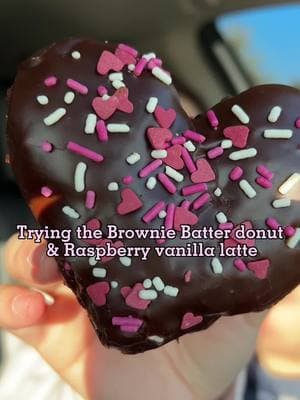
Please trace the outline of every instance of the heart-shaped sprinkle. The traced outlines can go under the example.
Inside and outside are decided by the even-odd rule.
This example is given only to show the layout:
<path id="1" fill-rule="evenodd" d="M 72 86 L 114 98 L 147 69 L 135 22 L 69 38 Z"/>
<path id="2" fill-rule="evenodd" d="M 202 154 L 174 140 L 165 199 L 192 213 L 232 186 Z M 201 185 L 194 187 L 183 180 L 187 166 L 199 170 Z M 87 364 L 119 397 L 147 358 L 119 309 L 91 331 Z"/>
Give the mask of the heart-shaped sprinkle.
<path id="1" fill-rule="evenodd" d="M 149 305 L 152 302 L 149 300 L 145 300 L 140 298 L 139 296 L 139 292 L 144 289 L 144 285 L 140 283 L 136 283 L 132 289 L 130 288 L 129 288 L 128 292 L 126 287 L 126 291 L 123 290 L 122 294 L 124 295 L 126 304 L 130 307 L 141 310 L 145 310 Z"/>
<path id="2" fill-rule="evenodd" d="M 195 225 L 198 221 L 199 218 L 193 213 L 181 207 L 176 207 L 175 211 L 174 220 L 174 229 L 178 231 L 181 231 L 181 225 L 191 225 L 189 226 Z"/>
<path id="3" fill-rule="evenodd" d="M 163 159 L 164 164 L 165 164 L 177 170 L 181 170 L 184 166 L 184 163 L 182 157 L 181 159 L 182 150 L 182 146 L 177 144 L 170 147 L 165 151 L 167 151 L 167 155 L 168 156 Z"/>
<path id="4" fill-rule="evenodd" d="M 92 102 L 92 106 L 97 115 L 104 120 L 106 120 L 112 116 L 115 112 L 119 104 L 119 101 L 117 97 L 113 96 L 111 96 L 111 97 L 106 100 L 105 100 L 101 97 L 95 97 Z"/>
<path id="5" fill-rule="evenodd" d="M 98 61 L 97 66 L 97 72 L 101 75 L 106 75 L 110 70 L 117 71 L 115 72 L 121 71 L 124 65 L 123 61 L 122 61 L 115 55 L 109 51 L 105 50 L 104 50 L 101 55 Z"/>
<path id="6" fill-rule="evenodd" d="M 154 128 L 152 127 L 147 129 L 147 136 L 149 141 L 154 149 L 163 149 L 167 148 L 167 142 L 171 140 L 173 136 L 172 132 L 168 129 L 162 128 Z"/>
<path id="7" fill-rule="evenodd" d="M 197 167 L 196 171 L 192 173 L 191 178 L 192 182 L 197 183 L 205 183 L 209 182 L 214 181 L 216 177 L 215 173 L 210 164 L 207 160 L 203 158 L 204 159 L 198 159 L 196 163 Z"/>
<path id="8" fill-rule="evenodd" d="M 186 312 L 188 313 L 185 313 L 182 319 L 180 328 L 183 330 L 188 329 L 199 324 L 203 321 L 203 317 L 200 315 L 195 315 L 191 312 Z"/>
<path id="9" fill-rule="evenodd" d="M 237 125 L 239 126 L 231 126 L 224 129 L 223 134 L 226 138 L 231 139 L 232 141 L 233 146 L 240 148 L 245 148 L 247 145 L 248 138 L 250 130 L 247 126 L 241 125 Z"/>
<path id="10" fill-rule="evenodd" d="M 255 246 L 255 239 L 245 238 L 241 237 L 243 236 L 243 232 L 241 229 L 241 225 L 244 225 L 244 230 L 246 233 L 248 229 L 249 230 L 253 229 L 253 227 L 251 221 L 244 221 L 233 229 L 230 235 L 231 239 L 240 244 L 245 244 L 248 246 L 246 247 L 251 247 Z"/>
<path id="11" fill-rule="evenodd" d="M 100 306 L 101 306 L 105 305 L 107 300 L 106 297 L 110 290 L 110 286 L 107 282 L 103 281 L 105 282 L 97 282 L 87 287 L 87 293 L 95 305 Z"/>
<path id="12" fill-rule="evenodd" d="M 132 113 L 133 111 L 133 105 L 131 101 L 129 101 L 128 96 L 128 89 L 126 88 L 121 88 L 116 91 L 114 96 L 116 97 L 118 101 L 117 108 L 119 110 L 126 113 Z"/>
<path id="13" fill-rule="evenodd" d="M 131 54 L 127 51 L 123 50 L 119 48 L 117 48 L 115 52 L 116 57 L 121 60 L 124 64 L 124 65 L 135 64 L 136 64 L 136 58 Z"/>
<path id="14" fill-rule="evenodd" d="M 129 188 L 126 188 L 121 191 L 120 195 L 122 200 L 117 207 L 117 211 L 119 215 L 126 215 L 130 213 L 134 212 L 141 208 L 143 205 L 142 201 L 140 199 L 133 190 Z"/>
<path id="15" fill-rule="evenodd" d="M 265 279 L 267 276 L 268 270 L 270 266 L 270 261 L 267 259 L 263 259 L 263 260 L 248 262 L 247 264 L 247 268 L 254 273 L 257 278 L 261 280 Z"/>
<path id="16" fill-rule="evenodd" d="M 162 128 L 170 128 L 171 126 L 174 122 L 176 118 L 176 111 L 173 109 L 165 109 L 162 107 L 158 105 L 155 109 L 154 112 L 155 117 L 157 121 Z"/>

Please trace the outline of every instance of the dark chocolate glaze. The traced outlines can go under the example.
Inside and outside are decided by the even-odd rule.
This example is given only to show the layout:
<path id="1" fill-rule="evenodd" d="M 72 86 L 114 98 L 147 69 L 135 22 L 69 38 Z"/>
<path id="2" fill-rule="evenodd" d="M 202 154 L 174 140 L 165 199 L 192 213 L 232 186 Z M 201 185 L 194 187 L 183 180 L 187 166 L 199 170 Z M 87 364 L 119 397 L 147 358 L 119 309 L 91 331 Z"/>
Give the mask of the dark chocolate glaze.
<path id="1" fill-rule="evenodd" d="M 205 114 L 192 121 L 181 108 L 176 90 L 158 80 L 146 69 L 139 78 L 125 68 L 121 72 L 135 110 L 130 114 L 117 111 L 105 122 L 112 123 L 127 123 L 130 127 L 130 134 L 110 133 L 108 142 L 99 142 L 96 134 L 88 135 L 84 133 L 85 116 L 93 111 L 91 105 L 99 85 L 107 86 L 110 95 L 114 92 L 107 76 L 100 76 L 96 70 L 97 60 L 104 49 L 114 51 L 114 46 L 81 39 L 70 39 L 43 50 L 21 64 L 10 97 L 7 129 L 11 164 L 24 197 L 41 226 L 72 229 L 94 218 L 99 218 L 105 231 L 106 224 L 115 224 L 120 228 L 159 228 L 163 220 L 157 218 L 147 226 L 140 218 L 159 200 L 179 205 L 183 198 L 179 188 L 192 184 L 186 167 L 180 171 L 185 177 L 184 182 L 177 184 L 178 191 L 172 196 L 158 183 L 152 192 L 145 187 L 146 179 L 138 178 L 138 171 L 152 160 L 150 144 L 146 137 L 146 128 L 159 125 L 154 116 L 146 111 L 145 107 L 149 97 L 157 97 L 161 107 L 174 109 L 178 115 L 170 130 L 175 134 L 191 129 L 205 135 L 208 139 L 192 153 L 194 160 L 205 156 L 206 151 L 220 144 L 225 126 L 242 125 L 230 108 L 236 103 L 250 115 L 248 147 L 255 147 L 259 152 L 255 158 L 235 162 L 228 159 L 228 154 L 239 149 L 233 147 L 225 151 L 223 156 L 210 161 L 218 177 L 208 185 L 212 198 L 209 204 L 194 213 L 200 217 L 196 228 L 210 225 L 217 228 L 216 213 L 222 210 L 235 225 L 250 219 L 255 228 L 266 228 L 265 219 L 272 215 L 283 225 L 299 226 L 299 190 L 291 192 L 293 200 L 290 208 L 274 209 L 271 204 L 274 199 L 282 197 L 277 190 L 279 185 L 298 169 L 300 158 L 298 146 L 300 133 L 294 124 L 300 113 L 300 91 L 289 87 L 276 85 L 261 86 L 251 89 L 236 97 L 226 99 L 213 108 L 220 122 L 217 129 L 212 129 Z M 250 269 L 240 273 L 233 265 L 233 258 L 222 258 L 223 273 L 215 274 L 211 267 L 211 258 L 170 258 L 153 256 L 145 262 L 134 258 L 130 267 L 124 267 L 117 257 L 104 265 L 108 275 L 103 279 L 94 277 L 87 258 L 65 259 L 59 256 L 57 260 L 66 283 L 74 292 L 89 316 L 103 345 L 118 347 L 123 353 L 136 353 L 160 346 L 148 336 L 163 337 L 162 345 L 186 333 L 205 329 L 221 316 L 262 310 L 276 303 L 300 282 L 300 248 L 289 249 L 284 240 L 256 241 L 259 252 L 257 259 L 270 259 L 270 265 L 266 279 L 258 279 Z M 119 289 L 158 275 L 166 284 L 179 288 L 177 298 L 161 294 L 144 311 L 127 306 Z M 142 200 L 143 208 L 124 216 L 118 215 L 116 208 L 120 200 L 120 191 L 107 191 L 108 184 L 116 180 L 123 189 L 122 176 L 133 175 L 134 181 L 130 186 Z M 79 161 L 84 161 L 88 166 L 86 177 L 86 189 L 96 191 L 97 199 L 94 209 L 88 210 L 85 206 L 85 192 L 77 193 L 74 189 L 74 168 Z M 85 291 L 88 285 L 101 281 L 118 281 L 118 287 L 110 289 L 104 306 L 96 306 Z M 257 191 L 257 197 L 249 200 L 236 183 L 228 180 L 228 173 L 236 164 L 244 168 L 244 176 Z M 70 139 L 104 155 L 103 163 L 97 163 L 67 151 L 66 146 Z M 119 327 L 112 325 L 112 316 L 129 316 L 143 319 L 143 324 L 137 333 L 122 332 Z M 76 94 L 73 104 L 64 104 L 64 94 L 69 90 L 65 84 L 68 77 L 77 80 L 90 88 L 87 95 Z M 273 189 L 266 190 L 256 184 L 256 165 L 265 164 L 274 174 Z M 293 129 L 294 133 L 292 139 L 263 139 L 263 130 L 273 128 Z M 68 113 L 57 123 L 47 128 L 42 119 L 59 107 L 65 107 Z M 203 316 L 203 322 L 185 330 L 180 329 L 182 318 L 188 312 Z M 277 105 L 283 108 L 278 122 L 272 124 L 266 119 L 272 107 Z M 42 185 L 53 189 L 52 203 L 45 206 L 40 193 Z M 61 212 L 64 205 L 71 205 L 80 215 L 80 219 L 72 219 Z M 132 151 L 141 154 L 141 161 L 131 166 L 125 160 Z M 58 77 L 58 85 L 49 88 L 44 86 L 44 79 L 52 75 Z M 51 153 L 42 152 L 40 145 L 45 140 L 51 141 L 55 148 Z M 157 245 L 149 241 L 125 241 L 125 246 Z M 43 107 L 35 99 L 41 93 L 48 96 L 49 104 Z M 75 60 L 70 56 L 75 49 L 81 53 L 81 60 Z M 191 281 L 186 283 L 183 276 L 189 269 L 192 273 Z M 223 192 L 221 197 L 216 197 L 212 192 L 219 186 Z M 189 242 L 176 239 L 171 244 L 182 246 Z M 206 240 L 205 245 L 216 245 L 217 241 Z M 65 260 L 71 265 L 71 269 L 64 268 Z M 191 195 L 187 200 L 194 200 L 198 195 Z M 38 210 L 37 204 L 42 205 L 42 210 Z M 74 243 L 83 244 L 74 238 Z"/>

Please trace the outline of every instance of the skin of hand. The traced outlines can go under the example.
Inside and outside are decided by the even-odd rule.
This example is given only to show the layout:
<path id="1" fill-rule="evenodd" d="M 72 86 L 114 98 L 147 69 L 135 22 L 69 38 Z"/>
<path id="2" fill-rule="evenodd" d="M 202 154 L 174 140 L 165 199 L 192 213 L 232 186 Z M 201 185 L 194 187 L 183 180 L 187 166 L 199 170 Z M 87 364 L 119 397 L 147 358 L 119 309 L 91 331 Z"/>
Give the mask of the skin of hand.
<path id="1" fill-rule="evenodd" d="M 4 257 L 7 271 L 20 285 L 0 286 L 0 326 L 8 330 L 35 348 L 60 376 L 67 383 L 86 399 L 99 400 L 155 399 L 160 400 L 213 400 L 218 398 L 230 385 L 252 356 L 259 328 L 266 312 L 221 318 L 208 329 L 204 331 L 186 335 L 160 348 L 137 355 L 123 355 L 118 350 L 105 348 L 100 343 L 84 310 L 78 303 L 73 293 L 63 284 L 54 259 L 46 256 L 46 244 L 35 244 L 30 241 L 18 240 L 15 234 L 6 244 Z M 54 298 L 54 304 L 47 305 L 43 295 L 35 289 L 45 291 Z"/>

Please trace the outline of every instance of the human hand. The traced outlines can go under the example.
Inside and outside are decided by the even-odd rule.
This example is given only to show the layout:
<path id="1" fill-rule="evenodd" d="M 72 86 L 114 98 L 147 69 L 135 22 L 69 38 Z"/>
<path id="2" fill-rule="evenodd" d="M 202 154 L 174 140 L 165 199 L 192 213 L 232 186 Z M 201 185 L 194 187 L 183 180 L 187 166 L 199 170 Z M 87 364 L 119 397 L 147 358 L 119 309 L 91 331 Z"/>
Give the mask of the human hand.
<path id="1" fill-rule="evenodd" d="M 7 243 L 5 251 L 5 263 L 9 274 L 20 282 L 21 286 L 0 286 L 0 326 L 10 331 L 35 348 L 62 378 L 86 399 L 99 400 L 155 399 L 174 400 L 210 400 L 215 399 L 222 394 L 249 360 L 254 350 L 257 334 L 265 313 L 251 314 L 221 318 L 208 329 L 204 331 L 187 335 L 158 349 L 135 355 L 123 355 L 118 350 L 104 348 L 99 341 L 88 319 L 86 312 L 77 302 L 73 293 L 63 283 L 56 266 L 55 260 L 45 255 L 45 244 L 38 245 L 28 241 L 20 241 L 14 235 Z M 53 305 L 47 305 L 42 294 L 27 287 L 33 287 L 49 293 L 54 299 Z"/>

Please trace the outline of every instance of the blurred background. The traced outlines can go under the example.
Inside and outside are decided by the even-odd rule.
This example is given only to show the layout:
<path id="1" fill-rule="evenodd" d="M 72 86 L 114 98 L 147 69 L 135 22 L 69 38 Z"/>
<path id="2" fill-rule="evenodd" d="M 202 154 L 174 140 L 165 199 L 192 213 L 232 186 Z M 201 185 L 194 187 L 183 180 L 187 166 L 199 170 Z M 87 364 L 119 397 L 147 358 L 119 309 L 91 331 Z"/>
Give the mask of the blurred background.
<path id="1" fill-rule="evenodd" d="M 2 245 L 14 231 L 16 224 L 21 222 L 33 226 L 34 222 L 20 195 L 5 159 L 6 150 L 5 135 L 6 92 L 13 80 L 19 62 L 37 50 L 57 40 L 70 36 L 80 36 L 132 44 L 142 52 L 155 51 L 172 72 L 175 82 L 181 93 L 184 106 L 190 115 L 194 115 L 211 106 L 226 96 L 236 94 L 255 84 L 266 83 L 281 83 L 300 87 L 300 55 L 299 50 L 300 28 L 300 2 L 269 0 L 155 0 L 149 2 L 133 0 L 53 0 L 49 1 L 33 0 L 0 0 L 0 214 L 0 258 Z M 243 376 L 241 398 L 248 400 L 300 400 L 300 290 L 298 289 L 273 309 L 263 327 L 258 341 L 257 355 Z M 7 374 L 4 368 L 9 357 L 10 343 L 2 333 L 0 384 L 0 399 L 15 399 L 1 395 L 1 387 L 7 383 Z M 1 282 L 9 279 L 0 267 Z M 57 398 L 68 399 L 67 394 Z"/>

